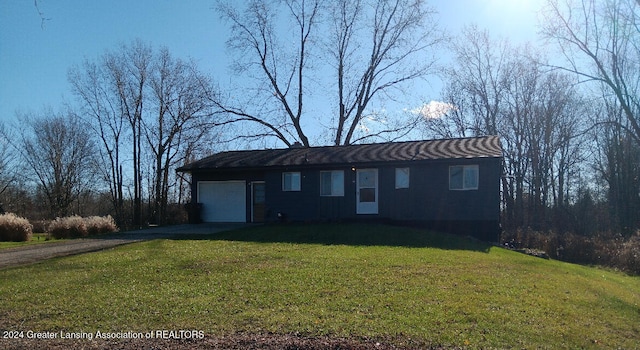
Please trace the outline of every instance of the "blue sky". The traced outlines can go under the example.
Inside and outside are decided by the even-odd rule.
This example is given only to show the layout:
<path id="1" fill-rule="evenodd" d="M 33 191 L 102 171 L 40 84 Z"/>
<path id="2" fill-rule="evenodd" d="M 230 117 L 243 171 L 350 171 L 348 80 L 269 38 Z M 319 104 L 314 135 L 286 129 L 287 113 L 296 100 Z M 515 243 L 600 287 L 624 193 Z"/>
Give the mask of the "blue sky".
<path id="1" fill-rule="evenodd" d="M 57 109 L 65 103 L 74 101 L 67 78 L 67 72 L 69 68 L 87 58 L 92 60 L 123 43 L 128 44 L 134 39 L 139 38 L 155 47 L 166 46 L 175 57 L 195 59 L 202 71 L 211 74 L 217 81 L 229 80 L 225 42 L 228 32 L 213 9 L 214 0 L 169 1 L 165 0 L 38 0 L 38 7 L 47 19 L 42 26 L 42 20 L 32 0 L 0 0 L 0 121 L 9 122 L 15 120 L 16 111 L 40 111 L 45 105 Z M 429 2 L 439 13 L 440 24 L 452 34 L 456 33 L 466 24 L 475 23 L 497 36 L 507 37 L 515 43 L 535 39 L 536 12 L 540 6 L 540 0 L 434 0 Z M 424 99 L 438 99 L 439 85 L 435 79 L 431 87 L 425 87 Z M 407 101 L 407 108 L 415 108 L 420 101 Z"/>

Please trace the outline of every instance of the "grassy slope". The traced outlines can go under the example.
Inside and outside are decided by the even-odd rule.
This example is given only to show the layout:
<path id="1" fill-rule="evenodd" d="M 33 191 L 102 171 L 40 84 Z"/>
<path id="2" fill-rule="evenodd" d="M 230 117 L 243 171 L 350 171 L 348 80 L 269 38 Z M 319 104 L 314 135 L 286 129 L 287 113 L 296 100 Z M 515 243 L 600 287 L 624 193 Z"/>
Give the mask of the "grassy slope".
<path id="1" fill-rule="evenodd" d="M 160 240 L 130 245 L 107 251 L 54 260 L 33 266 L 0 271 L 0 316 L 4 329 L 86 331 L 148 331 L 156 329 L 200 329 L 209 334 L 223 334 L 237 331 L 317 334 L 375 337 L 401 343 L 410 339 L 437 344 L 477 347 L 615 347 L 632 348 L 640 342 L 640 278 L 598 269 L 539 259 L 455 237 L 402 228 L 362 225 L 319 225 L 313 226 L 261 227 L 187 240 Z"/>

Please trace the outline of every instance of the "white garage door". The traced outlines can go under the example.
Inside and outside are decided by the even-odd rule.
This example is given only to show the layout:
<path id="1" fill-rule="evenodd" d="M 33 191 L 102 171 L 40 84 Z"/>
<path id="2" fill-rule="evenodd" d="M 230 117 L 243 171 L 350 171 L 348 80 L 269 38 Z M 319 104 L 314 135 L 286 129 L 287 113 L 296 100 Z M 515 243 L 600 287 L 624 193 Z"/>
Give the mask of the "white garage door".
<path id="1" fill-rule="evenodd" d="M 246 222 L 246 183 L 243 181 L 208 181 L 204 182 L 198 182 L 198 202 L 203 204 L 201 215 L 202 222 Z"/>

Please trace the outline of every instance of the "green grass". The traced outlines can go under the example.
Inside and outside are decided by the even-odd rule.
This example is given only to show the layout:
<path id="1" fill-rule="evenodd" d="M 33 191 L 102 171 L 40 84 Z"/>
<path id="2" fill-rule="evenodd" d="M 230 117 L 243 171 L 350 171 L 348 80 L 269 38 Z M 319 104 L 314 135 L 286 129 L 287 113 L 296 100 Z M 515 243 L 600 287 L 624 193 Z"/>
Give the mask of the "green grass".
<path id="1" fill-rule="evenodd" d="M 63 240 L 55 239 L 47 239 L 49 234 L 43 233 L 36 233 L 32 235 L 31 240 L 23 242 L 8 242 L 0 241 L 0 250 L 8 248 L 21 247 L 21 246 L 46 243 L 59 242 Z"/>
<path id="2" fill-rule="evenodd" d="M 375 338 L 400 344 L 411 341 L 428 344 L 474 348 L 635 348 L 640 342 L 640 278 L 609 271 L 531 257 L 458 237 L 396 227 L 353 224 L 348 225 L 278 226 L 258 227 L 208 236 L 195 236 L 180 240 L 158 240 L 128 245 L 106 251 L 52 260 L 35 265 L 0 271 L 0 318 L 3 329 L 55 331 L 149 331 L 157 329 L 200 329 L 212 336 L 240 332 L 266 332 Z"/>

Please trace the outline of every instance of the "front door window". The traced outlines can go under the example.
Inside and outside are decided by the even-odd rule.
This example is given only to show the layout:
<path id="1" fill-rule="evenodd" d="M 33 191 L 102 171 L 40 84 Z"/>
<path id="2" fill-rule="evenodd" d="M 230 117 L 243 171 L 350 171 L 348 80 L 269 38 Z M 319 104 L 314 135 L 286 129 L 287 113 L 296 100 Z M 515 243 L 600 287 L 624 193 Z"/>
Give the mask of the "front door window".
<path id="1" fill-rule="evenodd" d="M 378 169 L 357 169 L 357 191 L 356 195 L 357 203 L 357 214 L 378 214 Z"/>

